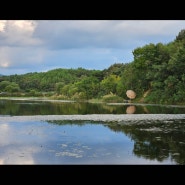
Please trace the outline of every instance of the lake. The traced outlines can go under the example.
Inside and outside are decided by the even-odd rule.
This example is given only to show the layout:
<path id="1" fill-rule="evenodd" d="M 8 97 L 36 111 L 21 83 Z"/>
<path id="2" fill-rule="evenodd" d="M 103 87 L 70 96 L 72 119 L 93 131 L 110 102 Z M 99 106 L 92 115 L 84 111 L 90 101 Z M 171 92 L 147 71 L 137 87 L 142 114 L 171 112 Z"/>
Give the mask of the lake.
<path id="1" fill-rule="evenodd" d="M 141 104 L 133 103 L 83 103 L 57 100 L 50 101 L 46 99 L 8 98 L 10 99 L 0 99 L 0 164 L 94 164 L 156 164 L 160 165 L 164 164 L 181 165 L 185 165 L 185 106 Z"/>

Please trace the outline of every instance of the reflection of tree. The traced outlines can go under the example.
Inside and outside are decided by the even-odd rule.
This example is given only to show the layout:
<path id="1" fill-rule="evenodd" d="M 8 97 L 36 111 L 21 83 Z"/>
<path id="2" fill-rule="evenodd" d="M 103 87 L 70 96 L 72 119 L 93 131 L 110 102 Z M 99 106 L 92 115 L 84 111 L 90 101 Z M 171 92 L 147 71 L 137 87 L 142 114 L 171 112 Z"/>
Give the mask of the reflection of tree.
<path id="1" fill-rule="evenodd" d="M 78 120 L 74 121 L 64 120 L 59 120 L 57 121 L 48 121 L 48 123 L 60 125 L 77 125 L 82 126 L 86 124 L 102 124 L 115 132 L 122 132 L 134 141 L 134 145 L 133 152 L 136 156 L 151 160 L 156 160 L 161 162 L 170 157 L 170 159 L 178 164 L 185 164 L 185 124 L 185 120 L 158 121 L 140 121 L 130 122 L 126 122 L 119 124 L 114 122 L 106 124 L 104 122 L 82 121 Z"/>
<path id="2" fill-rule="evenodd" d="M 101 103 L 97 103 L 67 102 L 55 102 L 37 101 L 25 100 L 27 101 L 15 100 L 0 100 L 0 114 L 5 115 L 55 115 L 59 115 L 66 114 L 64 115 L 75 114 L 120 114 L 125 113 L 125 111 L 126 107 L 113 105 L 108 105 Z"/>
<path id="3" fill-rule="evenodd" d="M 0 103 L 0 114 L 3 115 L 17 115 L 19 114 L 20 106 L 19 104 L 14 104 L 14 106 L 12 106 L 12 101 L 1 100 Z"/>
<path id="4" fill-rule="evenodd" d="M 126 105 L 122 104 L 118 105 L 102 103 L 72 102 L 50 102 L 39 100 L 41 101 L 24 100 L 26 101 L 20 100 L 0 100 L 0 114 L 5 115 L 59 115 L 66 114 L 64 115 L 75 114 L 126 114 L 128 104 Z M 152 113 L 156 114 L 161 113 L 167 114 L 165 113 L 171 114 L 175 113 L 176 114 L 183 114 L 185 109 L 183 108 L 174 107 L 160 106 L 152 106 L 150 105 L 146 106 L 142 106 L 130 104 L 129 106 L 135 106 L 136 109 L 134 113 L 139 114 L 148 113 Z"/>
<path id="5" fill-rule="evenodd" d="M 125 105 L 119 105 L 121 106 L 115 105 L 108 105 L 103 103 L 99 103 L 99 104 L 94 103 L 65 102 L 52 102 L 36 101 L 26 100 L 28 101 L 14 100 L 0 100 L 0 114 L 5 115 L 49 115 L 53 114 L 55 115 L 59 115 L 66 114 L 64 115 L 75 114 L 124 114 L 126 111 L 127 106 Z M 137 110 L 138 114 L 143 112 L 142 107 L 138 107 Z"/>
<path id="6" fill-rule="evenodd" d="M 173 107 L 169 106 L 159 105 L 155 104 L 157 105 L 147 105 L 143 107 L 143 111 L 146 113 L 155 114 L 184 114 L 184 110 L 185 111 L 183 107 Z"/>
<path id="7" fill-rule="evenodd" d="M 105 123 L 103 122 L 91 121 L 77 120 L 48 120 L 47 122 L 51 124 L 62 125 L 60 126 L 69 125 L 74 125 L 83 126 L 87 124 L 92 124 L 93 125 L 98 124 L 96 125 L 101 124 Z"/>
<path id="8" fill-rule="evenodd" d="M 183 120 L 174 120 L 169 122 L 161 121 L 157 121 L 153 122 L 149 121 L 141 122 L 137 121 L 136 123 L 116 125 L 117 124 L 110 124 L 108 127 L 117 132 L 119 131 L 123 132 L 129 137 L 133 140 L 135 141 L 134 146 L 133 153 L 139 157 L 143 157 L 147 159 L 153 160 L 155 159 L 159 161 L 162 161 L 170 157 L 172 161 L 173 160 L 178 164 L 185 164 L 185 125 L 185 121 Z"/>

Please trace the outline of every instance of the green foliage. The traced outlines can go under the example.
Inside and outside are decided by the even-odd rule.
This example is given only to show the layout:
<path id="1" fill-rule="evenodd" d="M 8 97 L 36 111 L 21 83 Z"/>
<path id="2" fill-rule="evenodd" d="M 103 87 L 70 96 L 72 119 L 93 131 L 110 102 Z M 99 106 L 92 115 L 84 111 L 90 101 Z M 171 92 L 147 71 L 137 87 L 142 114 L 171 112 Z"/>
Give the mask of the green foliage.
<path id="1" fill-rule="evenodd" d="M 113 93 L 117 93 L 116 92 L 117 85 L 120 80 L 120 77 L 111 74 L 111 75 L 108 76 L 103 79 L 100 84 L 101 88 L 101 92 L 102 90 L 104 94 L 107 94 L 111 92 Z"/>
<path id="2" fill-rule="evenodd" d="M 96 96 L 98 93 L 100 87 L 99 86 L 99 81 L 96 77 L 90 76 L 91 77 L 87 77 L 82 79 L 78 82 L 77 81 L 76 85 L 78 89 L 78 92 L 83 92 L 83 95 L 84 93 L 87 100 L 92 98 Z"/>
<path id="3" fill-rule="evenodd" d="M 19 92 L 20 90 L 20 88 L 18 84 L 14 82 L 5 81 L 1 81 L 3 82 L 0 82 L 0 89 L 2 92 L 6 92 L 10 93 Z"/>
<path id="4" fill-rule="evenodd" d="M 176 41 L 180 41 L 185 40 L 185 29 L 183 29 L 183 31 L 182 29 L 176 37 Z"/>
<path id="5" fill-rule="evenodd" d="M 119 102 L 124 102 L 124 99 L 123 98 L 116 95 L 112 93 L 105 95 L 102 97 L 102 101 L 105 102 L 113 103 L 114 101 L 114 103 Z"/>
<path id="6" fill-rule="evenodd" d="M 116 63 L 112 65 L 107 69 L 105 69 L 101 72 L 103 72 L 103 76 L 104 78 L 109 76 L 112 75 L 121 76 L 122 73 L 127 65 L 127 63 L 123 64 L 124 63 Z"/>

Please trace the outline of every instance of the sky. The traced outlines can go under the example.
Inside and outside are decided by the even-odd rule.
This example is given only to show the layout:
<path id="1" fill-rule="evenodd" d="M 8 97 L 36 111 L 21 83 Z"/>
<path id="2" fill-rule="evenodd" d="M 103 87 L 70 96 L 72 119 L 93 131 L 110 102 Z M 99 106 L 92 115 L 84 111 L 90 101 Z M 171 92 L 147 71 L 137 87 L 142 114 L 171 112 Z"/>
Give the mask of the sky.
<path id="1" fill-rule="evenodd" d="M 183 29 L 185 29 L 185 20 L 0 20 L 0 74 L 4 75 L 23 74 L 31 72 L 45 72 L 53 69 L 60 68 L 75 69 L 80 68 L 102 70 L 107 68 L 116 63 L 128 63 L 133 61 L 133 52 L 136 48 L 144 46 L 151 43 L 155 44 L 159 43 L 167 44 L 170 42 L 174 41 L 179 32 Z"/>

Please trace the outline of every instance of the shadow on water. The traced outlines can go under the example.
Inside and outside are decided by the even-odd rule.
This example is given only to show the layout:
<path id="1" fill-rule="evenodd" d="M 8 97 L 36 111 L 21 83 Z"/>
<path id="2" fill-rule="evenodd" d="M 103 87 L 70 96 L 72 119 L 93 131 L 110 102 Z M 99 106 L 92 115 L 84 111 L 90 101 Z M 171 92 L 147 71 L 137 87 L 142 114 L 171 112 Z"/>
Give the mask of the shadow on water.
<path id="1" fill-rule="evenodd" d="M 158 162 L 162 162 L 165 160 L 169 159 L 177 164 L 184 165 L 185 163 L 185 120 L 179 120 L 157 121 L 149 121 L 130 121 L 118 123 L 108 123 L 92 122 L 92 124 L 102 124 L 106 127 L 113 131 L 118 133 L 122 133 L 132 140 L 134 143 L 133 153 L 137 158 L 141 157 L 147 160 L 157 160 Z M 81 127 L 87 123 L 84 121 L 47 121 L 51 124 L 64 125 L 77 125 L 81 126 Z"/>

